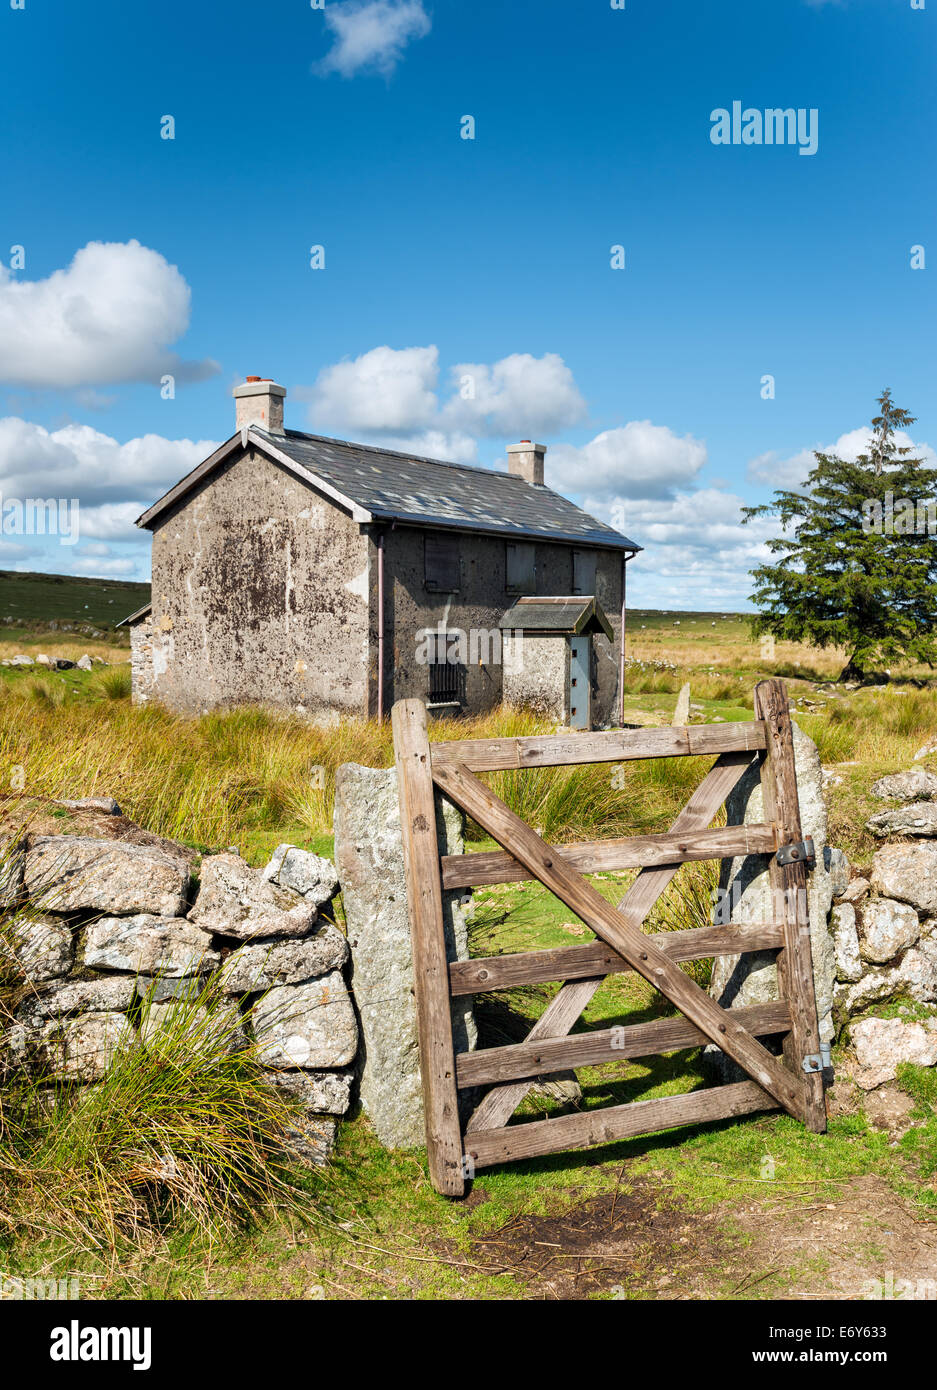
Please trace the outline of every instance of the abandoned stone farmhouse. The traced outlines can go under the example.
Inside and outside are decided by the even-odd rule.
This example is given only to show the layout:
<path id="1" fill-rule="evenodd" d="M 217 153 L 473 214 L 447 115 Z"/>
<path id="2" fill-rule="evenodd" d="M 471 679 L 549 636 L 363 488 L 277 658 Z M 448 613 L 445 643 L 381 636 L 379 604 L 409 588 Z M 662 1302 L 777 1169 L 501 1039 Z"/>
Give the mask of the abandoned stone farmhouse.
<path id="1" fill-rule="evenodd" d="M 189 713 L 246 703 L 285 707 L 316 718 L 385 715 L 397 698 L 418 697 L 440 713 L 481 712 L 503 702 L 530 704 L 578 728 L 613 719 L 623 660 L 625 564 L 641 548 L 544 485 L 545 446 L 526 441 L 508 448 L 507 472 L 457 465 L 284 429 L 285 387 L 253 376 L 235 390 L 236 433 L 139 517 L 137 525 L 152 532 L 152 602 L 130 618 L 134 699 Z"/>

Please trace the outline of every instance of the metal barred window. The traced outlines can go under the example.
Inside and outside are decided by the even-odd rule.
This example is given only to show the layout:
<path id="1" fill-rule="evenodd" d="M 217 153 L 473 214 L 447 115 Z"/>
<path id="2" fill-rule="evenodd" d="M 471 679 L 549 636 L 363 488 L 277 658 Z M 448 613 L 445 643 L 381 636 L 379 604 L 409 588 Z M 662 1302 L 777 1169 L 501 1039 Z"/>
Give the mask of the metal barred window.
<path id="1" fill-rule="evenodd" d="M 464 663 L 449 659 L 453 654 L 451 647 L 450 634 L 435 634 L 429 667 L 430 688 L 429 695 L 431 703 L 459 702 L 464 704 L 467 671 Z"/>

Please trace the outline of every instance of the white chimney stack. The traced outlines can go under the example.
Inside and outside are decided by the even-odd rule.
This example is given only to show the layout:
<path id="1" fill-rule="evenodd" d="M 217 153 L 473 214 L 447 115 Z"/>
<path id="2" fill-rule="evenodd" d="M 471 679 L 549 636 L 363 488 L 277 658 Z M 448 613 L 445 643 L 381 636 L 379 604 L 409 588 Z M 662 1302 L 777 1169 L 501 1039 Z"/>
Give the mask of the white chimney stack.
<path id="1" fill-rule="evenodd" d="M 233 393 L 236 403 L 236 426 L 238 430 L 246 426 L 255 425 L 272 434 L 283 435 L 284 399 L 286 395 L 286 388 L 270 379 L 265 379 L 255 376 L 248 376 L 243 384 L 235 388 Z"/>
<path id="2" fill-rule="evenodd" d="M 519 443 L 507 447 L 509 473 L 522 477 L 528 484 L 544 486 L 544 462 L 547 445 L 532 443 L 528 440 L 524 440 Z"/>

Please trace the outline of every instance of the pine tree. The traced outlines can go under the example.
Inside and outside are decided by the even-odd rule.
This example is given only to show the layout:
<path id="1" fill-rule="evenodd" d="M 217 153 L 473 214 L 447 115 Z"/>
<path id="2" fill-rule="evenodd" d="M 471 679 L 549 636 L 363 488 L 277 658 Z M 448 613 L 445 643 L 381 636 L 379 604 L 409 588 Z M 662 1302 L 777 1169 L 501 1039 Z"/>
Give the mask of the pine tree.
<path id="1" fill-rule="evenodd" d="M 779 490 L 770 504 L 742 509 L 745 523 L 755 516 L 777 516 L 785 534 L 766 543 L 778 561 L 757 566 L 751 573 L 756 585 L 752 599 L 760 611 L 752 631 L 823 647 L 843 647 L 850 654 L 840 679 L 867 679 L 879 668 L 902 658 L 933 665 L 937 657 L 934 632 L 937 614 L 937 473 L 895 440 L 895 433 L 912 425 L 916 418 L 894 404 L 887 388 L 878 399 L 880 413 L 874 417 L 868 451 L 851 463 L 831 454 L 815 453 L 816 463 L 801 491 Z"/>

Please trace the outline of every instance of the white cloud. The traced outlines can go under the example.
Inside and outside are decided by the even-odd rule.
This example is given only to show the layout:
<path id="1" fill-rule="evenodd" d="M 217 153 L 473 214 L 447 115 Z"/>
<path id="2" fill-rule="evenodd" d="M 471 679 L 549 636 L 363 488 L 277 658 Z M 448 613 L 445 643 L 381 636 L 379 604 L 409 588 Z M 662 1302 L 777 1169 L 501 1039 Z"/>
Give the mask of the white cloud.
<path id="1" fill-rule="evenodd" d="M 321 371 L 311 392 L 311 416 L 315 422 L 353 431 L 395 433 L 418 429 L 432 421 L 437 409 L 435 390 L 439 372 L 437 347 L 433 346 L 397 350 L 382 345 L 352 360 L 326 367 Z"/>
<path id="2" fill-rule="evenodd" d="M 514 353 L 492 364 L 472 363 L 458 364 L 450 370 L 455 392 L 444 407 L 444 417 L 458 426 L 491 436 L 514 436 L 526 438 L 558 431 L 586 418 L 587 407 L 570 370 L 559 355 L 550 352 L 538 359 L 527 353 Z"/>
<path id="3" fill-rule="evenodd" d="M 219 370 L 213 361 L 185 362 L 169 349 L 189 328 L 191 292 L 182 274 L 159 253 L 133 240 L 126 243 L 91 242 L 76 253 L 70 265 L 39 281 L 20 280 L 0 263 L 0 381 L 35 388 L 70 389 L 133 381 L 157 382 L 163 374 L 172 374 L 180 381 L 200 379 Z"/>
<path id="4" fill-rule="evenodd" d="M 127 557 L 109 559 L 87 558 L 77 558 L 69 572 L 76 574 L 94 577 L 99 576 L 110 576 L 125 577 L 134 576 L 140 573 L 140 563 L 137 559 Z"/>
<path id="5" fill-rule="evenodd" d="M 141 536 L 135 525 L 136 520 L 147 505 L 138 501 L 122 503 L 109 503 L 96 507 L 83 506 L 79 510 L 79 533 L 81 537 L 95 537 L 118 541 L 123 540 L 138 540 Z M 91 554 L 91 547 L 85 547 L 86 552 Z M 109 546 L 104 546 L 104 550 L 110 550 Z M 151 500 L 156 501 L 156 494 Z"/>
<path id="6" fill-rule="evenodd" d="M 89 544 L 84 544 L 78 547 L 77 555 L 82 558 L 106 558 L 113 555 L 113 550 L 111 546 L 102 542 L 97 542 Z"/>
<path id="7" fill-rule="evenodd" d="M 780 458 L 776 452 L 769 451 L 749 461 L 747 472 L 749 481 L 774 487 L 795 490 L 802 486 L 816 463 L 813 448 L 806 448 L 785 459 Z M 873 434 L 867 425 L 844 433 L 834 444 L 816 447 L 819 452 L 837 456 L 853 463 L 861 454 L 868 453 Z M 897 431 L 894 436 L 897 447 L 911 447 L 914 453 L 908 457 L 922 457 L 929 467 L 937 467 L 937 454 L 931 446 L 923 442 L 915 442 L 904 431 Z"/>
<path id="8" fill-rule="evenodd" d="M 324 74 L 336 72 L 347 79 L 360 71 L 372 71 L 389 78 L 399 62 L 407 45 L 412 41 L 426 36 L 430 32 L 431 20 L 420 0 L 349 0 L 343 4 L 329 3 L 324 12 L 325 22 L 333 37 L 333 45 L 317 69 Z"/>
<path id="9" fill-rule="evenodd" d="M 596 498 L 657 498 L 670 496 L 678 486 L 691 484 L 708 460 L 705 443 L 689 435 L 677 436 L 668 428 L 645 420 L 630 422 L 625 426 L 602 432 L 581 448 L 563 444 L 552 446 L 546 455 L 546 482 L 558 491 L 580 495 L 586 490 Z"/>
<path id="10" fill-rule="evenodd" d="M 454 392 L 443 404 L 438 393 L 439 355 L 436 345 L 395 349 L 385 345 L 323 369 L 312 388 L 300 388 L 297 394 L 310 400 L 310 418 L 315 428 L 367 436 L 390 447 L 408 448 L 409 437 L 424 438 L 418 450 L 469 462 L 477 456 L 474 435 L 510 435 L 516 438 L 548 434 L 579 421 L 587 409 L 569 368 L 557 354 L 549 353 L 538 359 L 529 354 L 513 354 L 491 364 L 462 364 L 450 369 Z"/>
<path id="11" fill-rule="evenodd" d="M 106 537 L 127 529 L 123 522 L 134 508 L 136 515 L 218 447 L 214 441 L 172 440 L 151 433 L 122 443 L 86 425 L 70 425 L 52 432 L 39 425 L 17 417 L 0 418 L 0 489 L 5 498 L 79 498 L 90 526 L 96 516 L 99 529 L 87 533 Z"/>
<path id="12" fill-rule="evenodd" d="M 691 492 L 679 492 L 671 498 L 583 497 L 584 509 L 617 527 L 646 548 L 629 566 L 628 588 L 630 605 L 706 611 L 735 610 L 745 606 L 752 589 L 750 569 L 771 557 L 765 542 L 780 532 L 773 519 L 757 519 L 742 526 L 740 510 L 745 503 L 741 496 L 715 486 Z"/>

